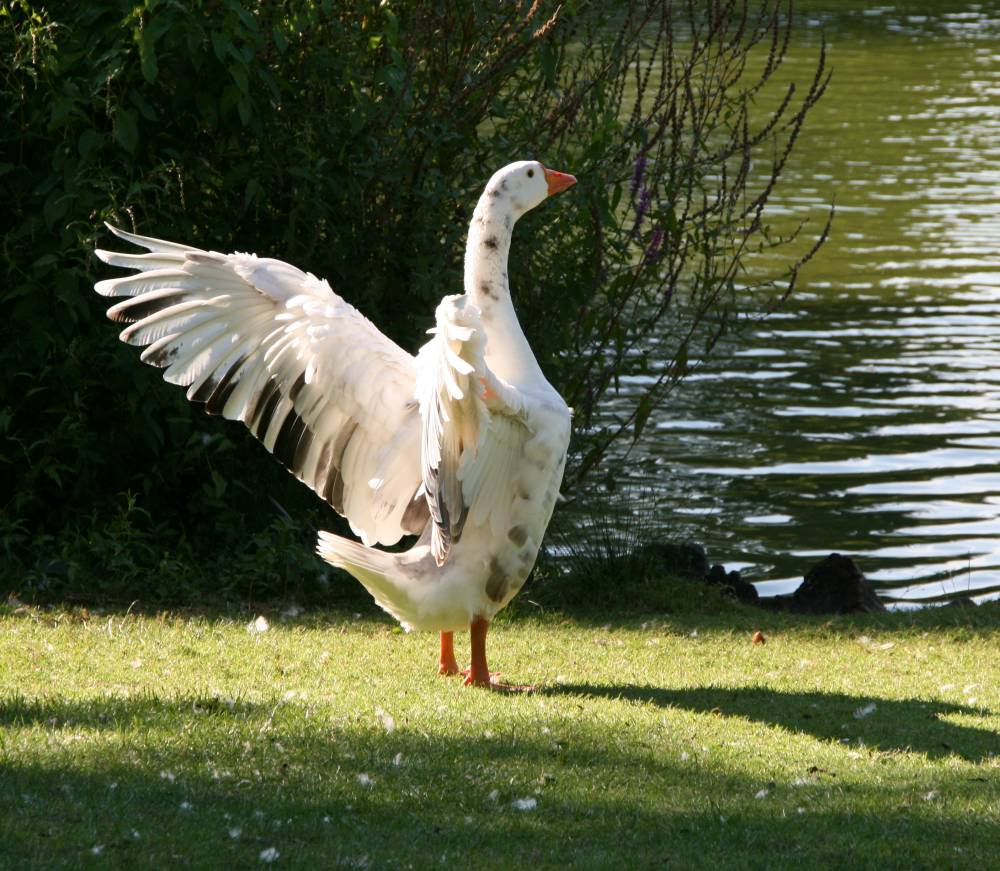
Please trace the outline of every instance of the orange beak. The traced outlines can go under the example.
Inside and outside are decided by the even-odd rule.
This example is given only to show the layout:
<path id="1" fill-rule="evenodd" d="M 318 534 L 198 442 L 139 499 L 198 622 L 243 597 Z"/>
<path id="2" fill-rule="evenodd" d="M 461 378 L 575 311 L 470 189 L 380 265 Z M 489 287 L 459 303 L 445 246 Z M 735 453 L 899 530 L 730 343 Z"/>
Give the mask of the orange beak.
<path id="1" fill-rule="evenodd" d="M 544 175 L 548 185 L 548 195 L 551 196 L 575 184 L 577 180 L 573 175 L 551 170 L 543 166 Z"/>

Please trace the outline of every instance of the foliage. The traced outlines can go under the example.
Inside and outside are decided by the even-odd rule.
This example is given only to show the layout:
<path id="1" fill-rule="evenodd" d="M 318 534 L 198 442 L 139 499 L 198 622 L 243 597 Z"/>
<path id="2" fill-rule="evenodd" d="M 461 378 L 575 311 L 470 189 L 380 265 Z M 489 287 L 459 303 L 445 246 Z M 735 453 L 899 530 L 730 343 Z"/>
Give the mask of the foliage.
<path id="1" fill-rule="evenodd" d="M 514 614 L 529 614 L 541 611 L 561 611 L 603 620 L 609 616 L 639 612 L 671 615 L 693 611 L 706 614 L 733 613 L 738 594 L 730 583 L 706 583 L 707 554 L 691 542 L 671 541 L 670 531 L 664 529 L 660 507 L 665 497 L 654 490 L 631 487 L 610 492 L 592 491 L 583 499 L 568 500 L 554 516 L 546 534 L 546 545 L 524 590 L 508 609 Z"/>
<path id="2" fill-rule="evenodd" d="M 823 43 L 813 78 L 797 104 L 795 82 L 778 83 L 777 74 L 790 46 L 792 31 L 791 2 L 783 19 L 780 3 L 758 5 L 723 0 L 706 4 L 686 3 L 684 13 L 673 14 L 673 5 L 653 4 L 624 22 L 618 41 L 603 54 L 593 51 L 611 71 L 616 85 L 604 94 L 583 97 L 581 117 L 593 119 L 601 107 L 616 122 L 595 162 L 608 198 L 598 200 L 581 244 L 597 261 L 585 287 L 599 286 L 600 292 L 581 297 L 570 340 L 572 367 L 562 373 L 564 393 L 579 412 L 579 427 L 589 435 L 573 474 L 578 483 L 607 456 L 611 447 L 630 438 L 634 445 L 653 412 L 662 406 L 671 389 L 746 315 L 771 309 L 792 294 L 800 270 L 826 240 L 833 212 L 805 252 L 787 262 L 779 275 L 749 271 L 751 257 L 788 244 L 806 227 L 803 222 L 782 237 L 769 229 L 767 207 L 810 110 L 822 96 L 829 80 Z M 597 411 L 626 377 L 646 385 L 638 400 L 617 404 L 619 413 L 611 423 L 595 421 Z M 771 87 L 782 90 L 771 112 L 758 106 Z M 583 40 L 589 47 L 602 45 L 591 33 Z"/>
<path id="3" fill-rule="evenodd" d="M 580 177 L 578 188 L 526 219 L 510 275 L 523 320 L 545 368 L 579 413 L 573 476 L 579 484 L 616 442 L 636 436 L 672 383 L 729 327 L 745 303 L 738 280 L 745 253 L 770 242 L 761 219 L 787 154 L 825 82 L 822 66 L 798 107 L 789 99 L 758 128 L 748 111 L 785 56 L 791 24 L 777 7 L 722 0 L 687 5 L 631 0 L 611 9 L 591 2 L 444 4 L 295 0 L 280 4 L 133 2 L 40 5 L 10 0 L 0 7 L 0 176 L 7 207 L 0 222 L 5 317 L 0 338 L 0 443 L 1 543 L 21 592 L 118 593 L 112 572 L 141 588 L 159 553 L 201 570 L 204 553 L 239 555 L 260 535 L 273 551 L 284 541 L 280 517 L 291 515 L 299 541 L 338 523 L 236 426 L 209 420 L 114 341 L 90 286 L 101 276 L 92 256 L 103 217 L 143 232 L 213 248 L 279 256 L 324 277 L 405 347 L 415 348 L 441 295 L 459 289 L 465 223 L 486 174 L 512 159 L 534 156 Z M 648 394 L 609 426 L 595 415 L 624 376 L 650 375 Z M 163 581 L 179 598 L 199 583 L 178 568 Z M 759 153 L 777 156 L 762 178 L 750 178 L 749 161 Z M 125 536 L 134 566 L 105 539 L 115 527 Z M 742 77 L 750 54 L 763 50 L 764 73 Z M 213 586 L 247 592 L 245 576 L 238 572 Z M 778 296 L 790 290 L 797 267 L 793 262 Z M 114 524 L 127 504 L 128 534 Z"/>
<path id="4" fill-rule="evenodd" d="M 657 497 L 655 493 L 633 490 L 611 494 L 588 494 L 587 500 L 573 500 L 554 517 L 547 533 L 547 547 L 533 573 L 531 582 L 514 602 L 515 613 L 532 613 L 536 610 L 567 610 L 577 615 L 597 615 L 602 618 L 612 614 L 643 612 L 654 612 L 666 615 L 691 610 L 707 613 L 733 613 L 733 601 L 721 587 L 709 586 L 700 579 L 683 578 L 665 571 L 663 559 L 649 543 L 663 540 L 663 531 L 657 520 Z"/>

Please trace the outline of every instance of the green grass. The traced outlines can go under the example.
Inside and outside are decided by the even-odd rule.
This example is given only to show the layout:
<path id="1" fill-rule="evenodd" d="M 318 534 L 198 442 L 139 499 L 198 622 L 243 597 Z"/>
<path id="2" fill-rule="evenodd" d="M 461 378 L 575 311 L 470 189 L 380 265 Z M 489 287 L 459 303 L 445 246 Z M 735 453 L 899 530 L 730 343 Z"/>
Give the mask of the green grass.
<path id="1" fill-rule="evenodd" d="M 725 612 L 575 618 L 523 608 L 491 631 L 491 663 L 511 680 L 538 684 L 535 694 L 507 696 L 467 688 L 434 674 L 435 638 L 402 634 L 383 618 L 324 612 L 283 620 L 275 613 L 268 632 L 248 633 L 251 614 L 133 614 L 8 607 L 0 619 L 0 868 L 265 868 L 262 851 L 278 851 L 270 867 L 474 868 L 990 868 L 1000 855 L 1000 609 L 993 607 L 835 620 L 792 618 L 732 606 Z M 755 628 L 767 635 L 766 644 L 750 643 Z M 534 799 L 533 809 L 517 809 L 520 799 Z"/>

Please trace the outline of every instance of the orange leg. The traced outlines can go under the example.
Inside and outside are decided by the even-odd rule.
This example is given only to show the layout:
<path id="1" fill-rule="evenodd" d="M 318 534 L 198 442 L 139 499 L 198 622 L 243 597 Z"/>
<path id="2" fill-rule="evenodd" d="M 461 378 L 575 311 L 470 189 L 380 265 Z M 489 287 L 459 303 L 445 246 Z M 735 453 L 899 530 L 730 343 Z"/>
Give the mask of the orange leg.
<path id="1" fill-rule="evenodd" d="M 532 692 L 536 687 L 506 684 L 495 679 L 496 676 L 489 671 L 486 656 L 486 638 L 489 625 L 488 620 L 478 617 L 471 624 L 470 628 L 471 640 L 471 666 L 464 673 L 466 674 L 465 685 L 484 687 L 503 692 Z"/>
<path id="2" fill-rule="evenodd" d="M 454 654 L 453 643 L 453 632 L 440 632 L 440 649 L 439 674 L 444 675 L 455 675 L 460 673 Z"/>
<path id="3" fill-rule="evenodd" d="M 487 687 L 492 685 L 491 676 L 487 665 L 486 654 L 486 637 L 489 624 L 485 619 L 477 617 L 470 626 L 471 640 L 471 664 L 464 684 Z"/>

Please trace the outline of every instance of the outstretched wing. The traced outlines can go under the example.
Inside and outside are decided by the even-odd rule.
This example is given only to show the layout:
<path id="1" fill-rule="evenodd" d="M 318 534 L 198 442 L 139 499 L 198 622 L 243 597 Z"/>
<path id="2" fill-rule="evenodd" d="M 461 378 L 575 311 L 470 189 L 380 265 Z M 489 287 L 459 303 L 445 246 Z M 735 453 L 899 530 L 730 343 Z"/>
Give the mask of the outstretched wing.
<path id="1" fill-rule="evenodd" d="M 149 251 L 138 255 L 97 250 L 96 255 L 106 263 L 140 272 L 96 283 L 95 290 L 106 297 L 126 297 L 108 310 L 109 319 L 129 324 L 119 336 L 125 342 L 146 347 L 140 359 L 164 369 L 164 380 L 187 387 L 187 398 L 204 404 L 207 412 L 243 422 L 279 460 L 342 515 L 365 543 L 395 544 L 404 534 L 421 532 L 429 517 L 417 460 L 422 426 L 413 397 L 417 362 L 318 278 L 283 262 L 240 253 L 221 254 L 124 232 L 108 225 L 113 234 Z"/>
<path id="2" fill-rule="evenodd" d="M 438 565 L 443 564 L 452 543 L 458 541 L 468 520 L 477 526 L 489 522 L 494 537 L 504 534 L 513 498 L 513 476 L 529 434 L 522 396 L 488 370 L 484 356 L 486 340 L 478 309 L 464 295 L 446 297 L 437 308 L 434 338 L 422 348 L 417 358 L 418 371 L 416 393 L 423 422 L 421 453 L 422 482 L 433 521 L 431 548 Z"/>

